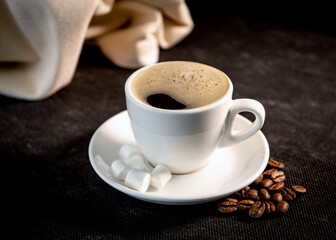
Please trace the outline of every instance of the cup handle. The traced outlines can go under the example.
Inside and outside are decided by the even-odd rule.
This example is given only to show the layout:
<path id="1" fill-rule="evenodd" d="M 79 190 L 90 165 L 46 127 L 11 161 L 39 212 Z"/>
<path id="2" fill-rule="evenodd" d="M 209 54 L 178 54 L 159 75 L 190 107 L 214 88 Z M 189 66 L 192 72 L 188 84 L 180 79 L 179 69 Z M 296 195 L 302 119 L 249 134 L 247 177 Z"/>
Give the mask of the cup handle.
<path id="1" fill-rule="evenodd" d="M 227 118 L 226 118 L 221 141 L 218 147 L 226 147 L 240 142 L 252 136 L 259 130 L 260 130 L 263 125 L 265 118 L 265 110 L 262 104 L 255 100 L 251 99 L 237 99 L 232 101 L 232 104 L 228 112 Z M 249 126 L 247 128 L 240 131 L 233 131 L 233 123 L 236 115 L 241 112 L 250 112 L 254 114 L 255 118 L 254 122 Z"/>

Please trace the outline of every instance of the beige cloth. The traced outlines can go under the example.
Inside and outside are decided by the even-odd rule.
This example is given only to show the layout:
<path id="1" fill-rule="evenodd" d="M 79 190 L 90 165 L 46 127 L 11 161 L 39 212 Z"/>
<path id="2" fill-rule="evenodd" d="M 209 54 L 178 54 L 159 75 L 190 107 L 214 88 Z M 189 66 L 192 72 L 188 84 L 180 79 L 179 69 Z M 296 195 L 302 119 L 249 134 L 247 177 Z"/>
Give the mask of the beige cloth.
<path id="1" fill-rule="evenodd" d="M 173 46 L 190 33 L 193 27 L 193 22 L 184 0 L 41 0 L 0 0 L 0 93 L 8 96 L 30 100 L 37 100 L 46 98 L 71 82 L 85 38 L 98 45 L 106 56 L 118 66 L 129 68 L 136 68 L 153 63 L 158 61 L 160 47 L 165 49 Z"/>

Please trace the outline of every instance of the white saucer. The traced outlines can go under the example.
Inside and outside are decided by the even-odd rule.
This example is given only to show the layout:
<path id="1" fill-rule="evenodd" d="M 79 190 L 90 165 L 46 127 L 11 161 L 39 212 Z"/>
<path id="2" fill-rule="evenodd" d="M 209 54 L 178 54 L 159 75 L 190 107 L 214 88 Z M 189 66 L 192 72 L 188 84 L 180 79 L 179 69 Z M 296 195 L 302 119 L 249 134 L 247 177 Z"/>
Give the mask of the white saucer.
<path id="1" fill-rule="evenodd" d="M 102 164 L 95 160 L 95 156 L 100 155 L 105 163 L 110 166 L 113 160 L 118 159 L 118 153 L 122 144 L 136 144 L 134 138 L 131 128 L 127 111 L 123 111 L 104 122 L 96 131 L 92 137 L 89 146 L 89 156 L 91 164 L 98 175 L 107 183 L 116 189 L 135 198 L 154 203 L 176 205 L 196 204 L 216 200 L 235 192 L 250 184 L 262 173 L 266 166 L 269 158 L 269 146 L 267 140 L 261 131 L 257 132 L 254 136 L 247 140 L 231 147 L 216 150 L 210 158 L 208 165 L 204 168 L 194 173 L 182 175 L 173 175 L 172 179 L 162 189 L 158 190 L 150 187 L 147 192 L 142 193 L 124 186 L 121 181 L 115 178 L 110 171 L 106 170 L 106 165 Z M 243 128 L 252 123 L 250 121 L 238 114 L 235 120 L 234 126 L 235 130 Z"/>

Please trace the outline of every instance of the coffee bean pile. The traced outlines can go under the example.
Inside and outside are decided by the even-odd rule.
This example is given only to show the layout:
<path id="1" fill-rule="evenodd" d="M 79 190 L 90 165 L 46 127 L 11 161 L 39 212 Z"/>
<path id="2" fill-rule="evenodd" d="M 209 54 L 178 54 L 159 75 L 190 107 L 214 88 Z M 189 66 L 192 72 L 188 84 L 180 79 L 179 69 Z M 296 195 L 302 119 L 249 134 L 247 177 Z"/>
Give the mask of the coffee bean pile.
<path id="1" fill-rule="evenodd" d="M 259 218 L 266 214 L 277 214 L 281 215 L 286 213 L 289 208 L 289 202 L 293 200 L 298 196 L 306 192 L 306 188 L 298 185 L 292 185 L 291 188 L 286 187 L 284 182 L 286 178 L 284 171 L 284 164 L 275 160 L 271 157 L 268 162 L 267 168 L 252 184 L 237 192 L 227 197 L 219 203 L 218 208 L 221 213 L 233 213 L 237 211 L 246 212 L 251 218 Z"/>

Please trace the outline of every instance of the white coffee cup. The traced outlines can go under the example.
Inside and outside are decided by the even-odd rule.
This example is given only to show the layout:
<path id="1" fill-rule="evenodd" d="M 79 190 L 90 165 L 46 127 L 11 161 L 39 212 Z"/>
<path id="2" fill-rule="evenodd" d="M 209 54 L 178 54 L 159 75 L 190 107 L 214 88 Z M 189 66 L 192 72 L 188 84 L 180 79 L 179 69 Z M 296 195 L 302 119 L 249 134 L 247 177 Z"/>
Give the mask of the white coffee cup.
<path id="1" fill-rule="evenodd" d="M 217 69 L 227 81 L 228 87 L 224 95 L 217 100 L 204 106 L 190 109 L 174 110 L 163 109 L 154 107 L 138 99 L 132 88 L 132 84 L 134 80 L 141 72 L 146 71 L 150 68 L 157 65 L 163 67 L 172 62 L 163 62 L 144 67 L 134 72 L 127 80 L 125 84 L 125 92 L 127 108 L 132 128 L 137 144 L 150 163 L 154 166 L 161 164 L 166 165 L 172 173 L 179 174 L 186 174 L 200 169 L 206 165 L 209 158 L 217 148 L 227 147 L 245 140 L 255 134 L 263 125 L 265 118 L 265 111 L 263 106 L 258 101 L 250 99 L 240 99 L 232 100 L 233 86 L 231 81 L 227 75 Z M 236 116 L 239 112 L 250 112 L 255 115 L 255 120 L 248 128 L 238 132 L 233 131 L 233 122 Z M 174 61 L 177 63 L 200 64 L 192 62 L 182 62 Z M 214 69 L 213 67 L 201 64 L 203 67 Z"/>

